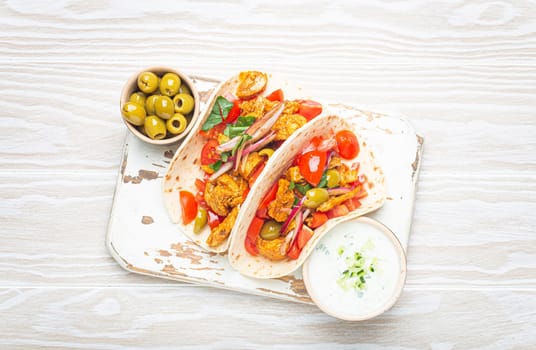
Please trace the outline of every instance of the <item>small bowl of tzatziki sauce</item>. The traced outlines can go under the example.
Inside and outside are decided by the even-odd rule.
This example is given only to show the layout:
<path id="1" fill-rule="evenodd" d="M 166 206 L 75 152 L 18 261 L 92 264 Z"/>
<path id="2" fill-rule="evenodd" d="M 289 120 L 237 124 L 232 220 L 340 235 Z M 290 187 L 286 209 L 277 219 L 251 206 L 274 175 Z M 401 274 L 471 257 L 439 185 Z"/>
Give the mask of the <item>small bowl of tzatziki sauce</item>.
<path id="1" fill-rule="evenodd" d="M 334 317 L 350 321 L 360 321 L 372 318 L 381 314 L 391 308 L 397 300 L 404 286 L 406 277 L 406 258 L 404 250 L 396 236 L 388 227 L 366 216 L 336 224 L 321 240 L 303 265 L 303 276 L 305 285 L 311 298 L 322 311 Z"/>

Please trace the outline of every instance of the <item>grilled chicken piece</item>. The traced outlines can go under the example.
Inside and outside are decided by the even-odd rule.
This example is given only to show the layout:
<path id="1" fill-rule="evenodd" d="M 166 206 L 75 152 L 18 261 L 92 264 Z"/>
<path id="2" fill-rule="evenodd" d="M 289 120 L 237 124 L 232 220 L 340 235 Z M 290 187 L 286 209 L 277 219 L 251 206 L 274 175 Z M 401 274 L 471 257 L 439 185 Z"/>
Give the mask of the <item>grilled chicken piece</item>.
<path id="1" fill-rule="evenodd" d="M 355 196 L 362 190 L 360 185 L 354 189 L 349 192 L 329 199 L 325 202 L 320 205 L 316 210 L 321 212 L 325 212 L 328 211 L 338 205 Z"/>
<path id="2" fill-rule="evenodd" d="M 251 176 L 265 160 L 265 157 L 258 154 L 258 152 L 252 152 L 247 155 L 245 160 L 242 160 L 239 170 L 240 175 L 247 180 L 251 177 Z"/>
<path id="3" fill-rule="evenodd" d="M 338 170 L 340 174 L 340 179 L 339 186 L 343 187 L 350 183 L 352 183 L 358 180 L 358 169 L 350 169 L 347 165 L 343 164 L 341 164 L 341 165 L 338 169 Z"/>
<path id="4" fill-rule="evenodd" d="M 211 233 L 205 242 L 211 247 L 215 247 L 221 244 L 230 234 L 236 220 L 239 209 L 236 205 L 231 211 L 219 225 L 211 231 Z"/>
<path id="5" fill-rule="evenodd" d="M 298 166 L 292 166 L 294 167 L 290 167 L 287 171 L 286 178 L 290 181 L 294 182 L 295 183 L 303 183 L 306 181 L 305 180 L 301 174 Z"/>
<path id="6" fill-rule="evenodd" d="M 208 206 L 219 216 L 228 216 L 229 211 L 243 202 L 243 194 L 247 187 L 247 182 L 240 177 L 234 177 L 228 174 L 224 174 L 219 177 L 213 182 L 208 182 L 205 189 L 204 199 Z"/>
<path id="7" fill-rule="evenodd" d="M 341 158 L 336 156 L 332 156 L 330 160 L 328 165 L 328 169 L 333 169 L 341 166 L 342 164 Z"/>
<path id="8" fill-rule="evenodd" d="M 257 95 L 265 90 L 268 80 L 267 74 L 261 72 L 255 71 L 244 71 L 239 74 L 239 83 L 236 92 L 236 96 L 241 99 L 249 99 Z"/>
<path id="9" fill-rule="evenodd" d="M 276 197 L 273 201 L 269 203 L 268 208 L 268 215 L 278 222 L 284 222 L 287 218 L 293 205 L 294 201 L 294 195 L 293 191 L 289 189 L 290 182 L 282 177 L 278 182 L 278 187 Z"/>
<path id="10" fill-rule="evenodd" d="M 285 237 L 280 237 L 273 240 L 264 240 L 260 236 L 257 238 L 256 245 L 258 249 L 259 254 L 271 260 L 276 261 L 282 260 L 286 258 L 286 255 L 281 255 L 281 247 L 285 240 Z"/>
<path id="11" fill-rule="evenodd" d="M 280 116 L 272 128 L 276 133 L 275 141 L 285 140 L 289 138 L 294 132 L 307 123 L 307 119 L 299 114 L 284 114 Z"/>

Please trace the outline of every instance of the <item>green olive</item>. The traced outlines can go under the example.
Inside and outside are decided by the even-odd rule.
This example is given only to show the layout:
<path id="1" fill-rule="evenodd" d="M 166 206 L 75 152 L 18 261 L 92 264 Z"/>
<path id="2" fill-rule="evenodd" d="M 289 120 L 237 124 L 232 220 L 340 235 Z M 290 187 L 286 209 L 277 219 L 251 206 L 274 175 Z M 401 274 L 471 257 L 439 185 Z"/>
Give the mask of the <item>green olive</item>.
<path id="1" fill-rule="evenodd" d="M 176 135 L 181 133 L 185 130 L 187 125 L 187 121 L 185 117 L 181 114 L 179 113 L 175 113 L 166 123 L 167 130 L 172 134 Z"/>
<path id="2" fill-rule="evenodd" d="M 198 234 L 207 223 L 208 219 L 208 217 L 206 209 L 199 207 L 197 213 L 194 224 L 194 233 Z"/>
<path id="3" fill-rule="evenodd" d="M 272 148 L 265 148 L 261 150 L 260 150 L 258 154 L 262 156 L 265 155 L 269 158 L 270 157 L 273 155 L 274 151 Z"/>
<path id="4" fill-rule="evenodd" d="M 306 198 L 304 202 L 304 205 L 309 208 L 316 208 L 329 199 L 329 195 L 327 190 L 323 188 L 315 188 L 308 190 L 306 193 Z"/>
<path id="5" fill-rule="evenodd" d="M 194 106 L 194 100 L 192 96 L 187 94 L 177 94 L 173 99 L 174 106 L 175 110 L 175 112 L 185 115 L 189 113 L 193 110 Z"/>
<path id="6" fill-rule="evenodd" d="M 144 127 L 146 133 L 151 139 L 158 140 L 165 138 L 166 134 L 166 127 L 164 121 L 156 116 L 152 115 L 145 118 Z"/>
<path id="7" fill-rule="evenodd" d="M 166 73 L 161 79 L 159 85 L 160 92 L 164 95 L 169 96 L 173 96 L 177 94 L 181 85 L 181 80 L 177 74 L 173 73 Z"/>
<path id="8" fill-rule="evenodd" d="M 159 83 L 159 78 L 154 73 L 146 71 L 147 72 L 143 72 L 138 76 L 137 83 L 138 87 L 142 92 L 147 93 L 151 93 L 157 90 Z"/>
<path id="9" fill-rule="evenodd" d="M 181 94 L 193 95 L 192 94 L 190 89 L 186 84 L 182 83 L 181 83 L 178 93 Z"/>
<path id="10" fill-rule="evenodd" d="M 142 92 L 136 92 L 130 95 L 129 101 L 137 104 L 141 106 L 145 106 L 146 99 L 146 95 Z"/>
<path id="11" fill-rule="evenodd" d="M 144 124 L 144 120 L 146 116 L 146 112 L 143 107 L 135 103 L 131 102 L 126 102 L 122 107 L 122 114 L 125 120 L 126 120 L 132 124 L 138 126 Z"/>
<path id="12" fill-rule="evenodd" d="M 329 189 L 330 188 L 338 187 L 340 180 L 340 176 L 339 172 L 333 169 L 331 169 L 326 172 L 327 185 Z"/>
<path id="13" fill-rule="evenodd" d="M 173 101 L 167 96 L 158 96 L 155 100 L 154 106 L 156 115 L 164 119 L 169 119 L 173 116 L 175 111 L 174 110 Z"/>
<path id="14" fill-rule="evenodd" d="M 268 220 L 270 221 L 265 222 L 262 227 L 261 229 L 260 236 L 265 240 L 273 240 L 279 237 L 282 224 L 273 220 Z"/>
<path id="15" fill-rule="evenodd" d="M 145 106 L 147 114 L 151 115 L 155 114 L 155 104 L 156 98 L 160 96 L 161 95 L 154 94 L 149 96 L 146 99 Z"/>

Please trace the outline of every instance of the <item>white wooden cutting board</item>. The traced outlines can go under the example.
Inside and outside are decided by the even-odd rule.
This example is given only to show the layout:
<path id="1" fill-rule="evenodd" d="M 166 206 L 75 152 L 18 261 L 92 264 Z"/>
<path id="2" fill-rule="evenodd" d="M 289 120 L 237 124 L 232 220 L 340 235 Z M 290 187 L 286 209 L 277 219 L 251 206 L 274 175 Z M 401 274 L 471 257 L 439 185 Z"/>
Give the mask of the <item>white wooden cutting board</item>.
<path id="1" fill-rule="evenodd" d="M 305 289 L 300 270 L 288 276 L 270 280 L 260 280 L 244 277 L 230 267 L 226 255 L 206 252 L 188 240 L 180 231 L 178 227 L 170 222 L 161 197 L 162 180 L 169 162 L 178 146 L 156 146 L 147 144 L 128 133 L 124 145 L 123 156 L 108 226 L 106 244 L 111 254 L 122 267 L 133 272 L 157 277 L 206 285 L 293 301 L 311 303 L 310 299 Z M 327 104 L 330 112 L 346 118 L 358 128 L 361 135 L 366 138 L 385 174 L 387 187 L 387 200 L 383 207 L 369 216 L 388 226 L 397 236 L 403 246 L 407 248 L 412 219 L 416 185 L 420 167 L 423 139 L 404 118 L 361 111 L 352 107 L 338 104 Z M 194 81 L 200 93 L 202 101 L 201 114 L 205 108 L 207 100 L 218 81 L 194 76 Z"/>

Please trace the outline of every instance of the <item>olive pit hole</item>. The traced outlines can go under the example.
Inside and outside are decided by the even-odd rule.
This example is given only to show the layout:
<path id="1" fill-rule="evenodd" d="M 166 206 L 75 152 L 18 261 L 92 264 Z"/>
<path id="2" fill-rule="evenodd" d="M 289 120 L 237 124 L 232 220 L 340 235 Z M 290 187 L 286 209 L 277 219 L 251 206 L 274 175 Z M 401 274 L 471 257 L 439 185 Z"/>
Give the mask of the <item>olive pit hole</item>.
<path id="1" fill-rule="evenodd" d="M 180 121 L 176 120 L 172 120 L 172 123 L 173 127 L 178 128 L 179 128 L 181 124 Z"/>

